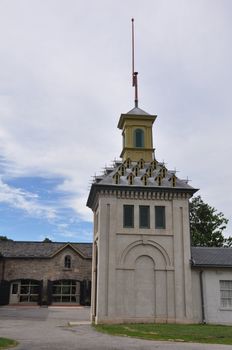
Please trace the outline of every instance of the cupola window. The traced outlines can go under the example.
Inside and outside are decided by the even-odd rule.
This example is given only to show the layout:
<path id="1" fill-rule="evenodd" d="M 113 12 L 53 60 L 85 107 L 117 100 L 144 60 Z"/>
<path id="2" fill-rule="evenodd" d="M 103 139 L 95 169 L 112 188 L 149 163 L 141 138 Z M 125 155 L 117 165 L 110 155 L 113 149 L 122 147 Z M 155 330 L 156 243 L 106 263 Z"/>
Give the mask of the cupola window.
<path id="1" fill-rule="evenodd" d="M 71 256 L 70 255 L 66 255 L 64 259 L 64 268 L 69 269 L 71 268 Z"/>
<path id="2" fill-rule="evenodd" d="M 134 143 L 135 147 L 141 148 L 144 147 L 144 131 L 141 129 L 135 129 L 134 134 Z"/>

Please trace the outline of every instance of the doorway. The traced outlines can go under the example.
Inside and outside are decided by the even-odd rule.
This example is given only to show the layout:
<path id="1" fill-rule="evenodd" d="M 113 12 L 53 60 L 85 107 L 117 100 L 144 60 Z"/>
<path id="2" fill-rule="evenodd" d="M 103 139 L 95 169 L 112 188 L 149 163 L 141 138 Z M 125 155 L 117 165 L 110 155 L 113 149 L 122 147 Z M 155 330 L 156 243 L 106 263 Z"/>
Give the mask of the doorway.
<path id="1" fill-rule="evenodd" d="M 10 294 L 10 304 L 27 303 L 31 303 L 36 304 L 39 302 L 40 292 L 41 287 L 39 281 L 31 280 L 16 280 L 18 281 L 14 281 L 11 283 Z"/>

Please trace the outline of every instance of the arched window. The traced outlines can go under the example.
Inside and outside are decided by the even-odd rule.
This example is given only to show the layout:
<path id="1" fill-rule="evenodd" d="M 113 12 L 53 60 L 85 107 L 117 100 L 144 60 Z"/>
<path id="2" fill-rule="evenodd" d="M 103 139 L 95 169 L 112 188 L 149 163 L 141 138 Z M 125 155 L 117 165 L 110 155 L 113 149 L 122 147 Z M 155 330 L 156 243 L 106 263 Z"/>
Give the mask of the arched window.
<path id="1" fill-rule="evenodd" d="M 141 129 L 135 129 L 134 134 L 134 143 L 135 147 L 140 147 L 138 148 L 144 147 L 144 131 Z"/>
<path id="2" fill-rule="evenodd" d="M 71 256 L 70 255 L 66 255 L 64 259 L 64 267 L 68 269 L 72 268 L 71 267 Z"/>

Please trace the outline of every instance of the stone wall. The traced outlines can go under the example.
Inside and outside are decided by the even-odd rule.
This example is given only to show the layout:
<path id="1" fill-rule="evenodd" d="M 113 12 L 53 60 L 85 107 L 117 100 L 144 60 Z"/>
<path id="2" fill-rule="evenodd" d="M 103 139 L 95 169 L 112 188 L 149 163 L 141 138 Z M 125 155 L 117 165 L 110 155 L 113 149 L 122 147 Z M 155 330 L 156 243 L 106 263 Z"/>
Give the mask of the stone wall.
<path id="1" fill-rule="evenodd" d="M 4 279 L 9 281 L 19 279 L 30 279 L 43 280 L 44 284 L 48 279 L 52 281 L 62 279 L 72 279 L 81 281 L 85 279 L 91 280 L 91 259 L 85 259 L 73 250 L 69 248 L 66 248 L 51 258 L 46 258 L 42 259 L 32 258 L 5 259 L 5 266 Z M 72 267 L 68 269 L 64 267 L 64 258 L 66 255 L 70 255 L 72 260 Z M 0 269 L 1 272 L 1 266 Z"/>

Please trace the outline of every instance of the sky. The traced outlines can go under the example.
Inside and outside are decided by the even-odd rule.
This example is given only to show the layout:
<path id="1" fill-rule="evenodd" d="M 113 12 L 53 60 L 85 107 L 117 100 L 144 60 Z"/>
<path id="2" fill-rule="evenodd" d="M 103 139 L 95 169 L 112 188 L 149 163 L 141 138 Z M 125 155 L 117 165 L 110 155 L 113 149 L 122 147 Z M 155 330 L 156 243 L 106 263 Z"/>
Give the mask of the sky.
<path id="1" fill-rule="evenodd" d="M 169 169 L 177 169 L 177 177 L 190 179 L 189 184 L 197 189 L 203 200 L 223 213 L 230 220 L 225 235 L 232 235 L 232 164 L 231 160 L 232 148 L 232 67 L 232 2 L 228 0 L 128 0 L 121 1 L 105 0 L 1 0 L 0 5 L 0 234 L 12 239 L 40 241 L 47 237 L 55 241 L 92 242 L 92 211 L 85 206 L 93 176 L 102 172 L 105 166 L 111 165 L 113 160 L 118 159 L 122 148 L 121 131 L 116 128 L 120 115 L 133 108 L 133 89 L 131 85 L 131 18 L 135 17 L 135 68 L 139 73 L 139 107 L 152 114 L 158 115 L 153 128 L 154 145 L 158 161 L 164 161 Z"/>

